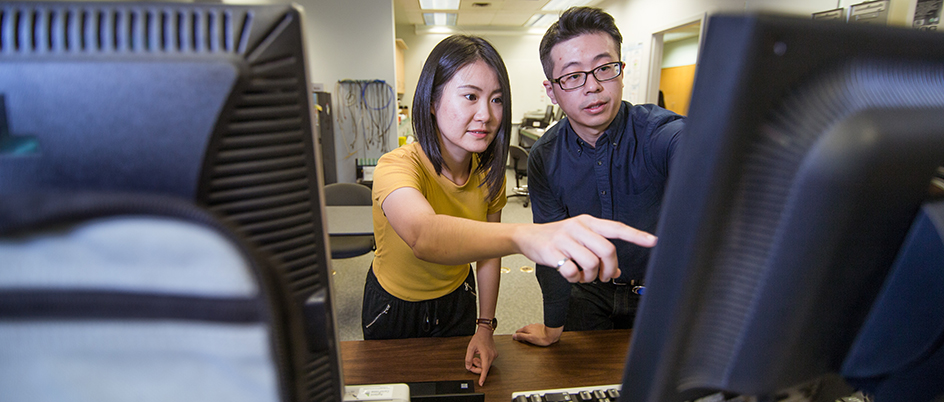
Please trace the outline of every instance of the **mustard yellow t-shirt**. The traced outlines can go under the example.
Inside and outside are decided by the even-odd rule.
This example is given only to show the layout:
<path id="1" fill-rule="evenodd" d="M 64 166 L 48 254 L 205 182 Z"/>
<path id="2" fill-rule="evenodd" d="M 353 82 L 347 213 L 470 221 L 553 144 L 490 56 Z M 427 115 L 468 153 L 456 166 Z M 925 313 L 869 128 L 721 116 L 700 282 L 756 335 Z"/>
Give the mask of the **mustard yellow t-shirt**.
<path id="1" fill-rule="evenodd" d="M 376 277 L 385 290 L 402 300 L 411 301 L 429 300 L 449 294 L 460 286 L 468 273 L 469 264 L 451 266 L 426 262 L 415 257 L 412 250 L 391 227 L 381 208 L 386 197 L 394 190 L 405 187 L 415 188 L 423 194 L 436 213 L 486 222 L 487 215 L 501 210 L 507 202 L 504 183 L 498 197 L 487 202 L 488 186 L 480 186 L 485 176 L 473 174 L 464 185 L 460 186 L 438 174 L 418 143 L 411 143 L 398 148 L 382 156 L 374 172 L 373 185 L 373 224 L 377 247 L 372 265 Z M 457 247 L 461 247 L 464 239 L 453 239 Z M 473 172 L 478 163 L 478 156 L 473 156 Z"/>

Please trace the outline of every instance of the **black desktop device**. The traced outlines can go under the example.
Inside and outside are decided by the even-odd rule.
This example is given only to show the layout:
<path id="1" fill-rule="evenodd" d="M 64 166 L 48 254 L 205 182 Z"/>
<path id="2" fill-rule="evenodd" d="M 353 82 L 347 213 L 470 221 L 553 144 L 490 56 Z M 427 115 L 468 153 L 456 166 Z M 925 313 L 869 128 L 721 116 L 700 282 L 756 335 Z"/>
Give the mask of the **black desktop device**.
<path id="1" fill-rule="evenodd" d="M 929 401 L 944 395 L 944 205 L 929 198 L 929 184 L 944 160 L 944 35 L 891 27 L 840 24 L 776 16 L 718 16 L 710 17 L 701 50 L 690 113 L 671 172 L 657 232 L 659 239 L 648 265 L 646 294 L 637 317 L 622 386 L 621 402 L 691 401 L 709 394 L 752 395 L 762 400 L 776 400 L 776 392 L 832 374 L 881 401 Z"/>
<path id="2" fill-rule="evenodd" d="M 245 6 L 204 3 L 145 3 L 0 2 L 0 197 L 17 192 L 94 192 L 148 194 L 178 197 L 203 206 L 240 231 L 264 255 L 285 289 L 292 324 L 277 336 L 289 368 L 279 379 L 282 394 L 292 401 L 340 401 L 343 388 L 339 348 L 333 314 L 319 157 L 312 133 L 312 103 L 303 42 L 303 18 L 299 10 L 289 5 Z"/>
<path id="3" fill-rule="evenodd" d="M 484 402 L 484 394 L 479 392 L 475 392 L 475 382 L 470 380 L 451 380 L 449 381 L 416 382 L 408 383 L 411 402 Z"/>

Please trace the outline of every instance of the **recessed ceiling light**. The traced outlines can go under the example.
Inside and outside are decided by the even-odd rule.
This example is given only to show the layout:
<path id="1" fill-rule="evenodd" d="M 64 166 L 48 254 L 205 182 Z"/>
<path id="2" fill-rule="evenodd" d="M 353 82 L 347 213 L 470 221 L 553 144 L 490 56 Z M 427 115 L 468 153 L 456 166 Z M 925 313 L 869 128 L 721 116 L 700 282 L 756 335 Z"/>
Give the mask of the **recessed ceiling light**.
<path id="1" fill-rule="evenodd" d="M 458 10 L 459 8 L 460 0 L 420 0 L 420 5 L 421 9 L 428 10 Z"/>
<path id="2" fill-rule="evenodd" d="M 425 25 L 434 26 L 455 26 L 456 24 L 457 14 L 453 13 L 423 13 Z"/>

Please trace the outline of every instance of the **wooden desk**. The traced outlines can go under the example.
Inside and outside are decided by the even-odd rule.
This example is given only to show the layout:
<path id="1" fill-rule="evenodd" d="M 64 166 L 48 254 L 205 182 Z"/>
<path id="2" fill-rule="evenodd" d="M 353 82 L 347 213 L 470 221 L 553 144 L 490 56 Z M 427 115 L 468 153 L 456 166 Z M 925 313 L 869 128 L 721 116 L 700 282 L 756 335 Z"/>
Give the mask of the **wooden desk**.
<path id="1" fill-rule="evenodd" d="M 327 220 L 328 232 L 331 235 L 373 235 L 372 206 L 325 206 Z"/>
<path id="2" fill-rule="evenodd" d="M 457 380 L 473 380 L 476 384 L 475 391 L 484 393 L 486 402 L 510 402 L 512 392 L 621 383 L 630 338 L 631 330 L 609 330 L 605 331 L 564 332 L 559 342 L 547 348 L 533 346 L 514 341 L 510 335 L 496 335 L 495 340 L 499 356 L 491 367 L 484 386 L 477 386 L 479 375 L 466 371 L 464 364 L 464 356 L 470 337 L 430 338 L 372 341 L 341 341 L 341 349 L 345 383 L 350 385 Z"/>

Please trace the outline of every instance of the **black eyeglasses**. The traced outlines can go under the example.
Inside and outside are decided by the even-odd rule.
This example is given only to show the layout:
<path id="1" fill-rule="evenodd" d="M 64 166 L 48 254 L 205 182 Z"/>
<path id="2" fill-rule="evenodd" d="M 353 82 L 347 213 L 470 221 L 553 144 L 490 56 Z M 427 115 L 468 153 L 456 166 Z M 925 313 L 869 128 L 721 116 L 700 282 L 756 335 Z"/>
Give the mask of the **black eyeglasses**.
<path id="1" fill-rule="evenodd" d="M 571 72 L 551 81 L 558 84 L 562 90 L 571 90 L 579 88 L 585 85 L 588 75 L 592 73 L 596 80 L 600 82 L 610 81 L 621 75 L 622 70 L 624 63 L 620 61 L 608 63 L 599 66 L 590 71 Z"/>

